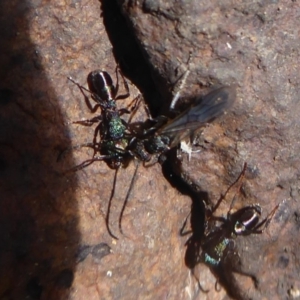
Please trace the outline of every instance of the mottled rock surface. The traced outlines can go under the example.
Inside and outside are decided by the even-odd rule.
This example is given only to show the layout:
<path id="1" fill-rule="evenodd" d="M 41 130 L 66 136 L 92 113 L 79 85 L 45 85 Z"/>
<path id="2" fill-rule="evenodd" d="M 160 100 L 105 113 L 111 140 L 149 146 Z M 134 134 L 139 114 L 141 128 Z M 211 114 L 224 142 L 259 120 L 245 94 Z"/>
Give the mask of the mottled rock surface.
<path id="1" fill-rule="evenodd" d="M 129 98 L 118 103 L 123 108 L 141 91 L 154 115 L 167 111 L 177 81 L 188 66 L 191 72 L 183 92 L 183 106 L 196 95 L 203 95 L 216 86 L 237 84 L 237 99 L 232 110 L 205 128 L 198 138 L 190 163 L 184 154 L 173 163 L 175 171 L 197 190 L 207 193 L 207 204 L 214 203 L 239 174 L 246 160 L 248 166 L 238 207 L 253 203 L 261 203 L 264 217 L 277 203 L 282 203 L 267 231 L 262 235 L 239 238 L 237 243 L 243 266 L 259 279 L 257 287 L 250 278 L 236 275 L 242 293 L 253 299 L 274 299 L 295 298 L 300 289 L 298 260 L 299 254 L 299 128 L 299 38 L 300 18 L 299 3 L 291 1 L 264 1 L 252 3 L 225 1 L 119 1 L 119 7 L 113 0 L 64 2 L 57 0 L 50 3 L 34 1 L 1 3 L 0 24 L 1 31 L 0 138 L 0 241 L 0 297 L 4 299 L 131 299 L 191 299 L 194 295 L 200 299 L 227 299 L 226 290 L 215 291 L 215 278 L 204 264 L 198 265 L 195 271 L 203 287 L 210 293 L 197 292 L 197 283 L 185 264 L 185 243 L 188 237 L 180 237 L 179 232 L 191 209 L 191 198 L 179 192 L 167 179 L 170 173 L 157 164 L 149 168 L 140 167 L 122 220 L 123 236 L 118 229 L 118 219 L 135 167 L 134 162 L 119 171 L 109 217 L 111 230 L 120 238 L 116 241 L 109 235 L 105 222 L 108 204 L 113 187 L 114 173 L 104 162 L 96 162 L 84 170 L 65 175 L 65 171 L 91 157 L 92 152 L 85 149 L 70 152 L 57 162 L 58 155 L 64 148 L 92 141 L 94 128 L 77 125 L 71 122 L 92 117 L 78 88 L 67 79 L 68 75 L 85 86 L 88 73 L 96 68 L 108 71 L 115 81 L 114 73 L 117 62 L 131 82 Z M 142 107 L 134 119 L 143 123 L 146 116 Z M 227 214 L 229 199 L 220 208 L 219 214 Z M 127 21 L 120 15 L 120 8 Z"/>
<path id="2" fill-rule="evenodd" d="M 219 196 L 238 175 L 245 161 L 249 164 L 242 189 L 244 193 L 236 203 L 238 208 L 253 203 L 260 203 L 265 217 L 279 202 L 281 204 L 266 234 L 238 239 L 243 266 L 254 272 L 260 283 L 256 288 L 249 278 L 238 277 L 241 289 L 254 299 L 295 297 L 299 288 L 299 281 L 297 277 L 298 235 L 297 217 L 299 213 L 299 136 L 300 116 L 299 93 L 300 89 L 299 64 L 299 4 L 292 1 L 261 1 L 248 3 L 232 1 L 211 1 L 207 2 L 191 1 L 118 1 L 124 12 L 152 66 L 154 74 L 159 74 L 161 91 L 165 92 L 166 83 L 172 85 L 183 63 L 188 61 L 188 54 L 193 54 L 189 66 L 191 72 L 182 95 L 188 98 L 198 93 L 205 93 L 209 87 L 236 83 L 238 87 L 238 95 L 234 108 L 227 114 L 203 130 L 197 140 L 199 152 L 193 153 L 191 162 L 184 158 L 176 164 L 176 169 L 187 182 L 208 193 L 209 202 L 215 203 Z M 220 207 L 219 213 L 225 215 L 228 210 L 231 198 Z"/>

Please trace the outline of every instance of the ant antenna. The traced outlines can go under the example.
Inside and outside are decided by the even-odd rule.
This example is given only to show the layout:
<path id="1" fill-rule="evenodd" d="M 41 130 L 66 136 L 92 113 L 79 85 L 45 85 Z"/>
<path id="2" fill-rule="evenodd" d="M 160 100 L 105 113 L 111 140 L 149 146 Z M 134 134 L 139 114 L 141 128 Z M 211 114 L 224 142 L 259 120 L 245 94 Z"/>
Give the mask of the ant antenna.
<path id="1" fill-rule="evenodd" d="M 79 83 L 75 81 L 72 77 L 67 77 L 67 79 L 77 86 L 78 86 L 78 87 L 82 92 L 83 90 L 91 94 L 93 94 L 90 90 L 84 87 Z"/>
<path id="2" fill-rule="evenodd" d="M 243 181 L 243 177 L 244 178 L 247 167 L 247 161 L 246 163 L 245 161 L 244 166 L 241 173 L 235 182 L 229 187 L 225 193 L 224 197 L 226 196 L 229 191 L 229 190 L 232 186 L 240 181 L 240 183 L 238 187 L 237 191 L 240 191 Z M 231 211 L 233 207 L 236 200 L 236 194 L 235 194 L 232 200 L 229 210 L 229 212 Z"/>
<path id="3" fill-rule="evenodd" d="M 135 168 L 135 169 L 130 185 L 125 199 L 123 204 L 121 212 L 119 218 L 119 232 L 120 230 L 121 234 L 124 234 L 122 228 L 121 222 L 126 206 L 128 202 L 129 197 L 130 195 L 135 182 L 138 169 L 139 165 L 139 162 L 138 162 Z"/>
<path id="4" fill-rule="evenodd" d="M 112 201 L 114 197 L 116 184 L 117 178 L 117 176 L 119 168 L 117 168 L 115 173 L 113 182 L 113 186 L 109 200 L 108 205 L 106 216 L 106 219 L 105 219 L 107 230 L 111 237 L 112 237 L 117 240 L 119 239 L 112 233 L 112 232 L 109 225 L 109 219 L 111 207 Z"/>
<path id="5" fill-rule="evenodd" d="M 226 197 L 231 188 L 240 181 L 241 181 L 240 186 L 239 184 L 238 190 L 240 190 L 242 184 L 242 180 L 244 177 L 247 167 L 247 162 L 245 162 L 244 165 L 243 169 L 238 178 L 227 188 L 226 192 L 222 195 L 221 196 L 217 203 L 212 210 L 211 214 L 212 214 L 217 210 L 221 203 Z M 232 208 L 235 201 L 235 197 L 234 196 L 230 206 L 229 212 L 230 212 Z"/>

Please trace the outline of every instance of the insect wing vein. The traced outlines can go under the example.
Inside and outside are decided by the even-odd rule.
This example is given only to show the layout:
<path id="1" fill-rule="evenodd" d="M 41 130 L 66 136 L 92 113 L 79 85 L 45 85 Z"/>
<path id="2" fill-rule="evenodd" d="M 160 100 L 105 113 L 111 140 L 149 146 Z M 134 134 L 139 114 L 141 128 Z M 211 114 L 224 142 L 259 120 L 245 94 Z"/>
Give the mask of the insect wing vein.
<path id="1" fill-rule="evenodd" d="M 186 110 L 174 119 L 169 122 L 158 131 L 158 134 L 166 135 L 179 132 L 183 130 L 194 130 L 198 129 L 203 126 L 207 123 L 213 120 L 220 115 L 227 109 L 231 107 L 236 97 L 235 87 L 222 87 L 218 89 L 211 92 L 202 98 L 197 99 L 194 105 Z"/>

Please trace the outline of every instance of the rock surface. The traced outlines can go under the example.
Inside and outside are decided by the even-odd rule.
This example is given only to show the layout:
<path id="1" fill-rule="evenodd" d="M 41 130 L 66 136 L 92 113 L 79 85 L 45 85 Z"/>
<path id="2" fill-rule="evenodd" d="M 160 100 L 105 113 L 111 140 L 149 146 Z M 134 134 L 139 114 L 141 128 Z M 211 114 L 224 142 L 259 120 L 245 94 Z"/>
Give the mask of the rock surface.
<path id="1" fill-rule="evenodd" d="M 175 168 L 188 183 L 200 190 L 208 192 L 208 203 L 214 203 L 239 174 L 244 162 L 249 163 L 242 189 L 244 193 L 236 203 L 238 208 L 253 203 L 260 203 L 263 208 L 263 217 L 277 205 L 281 204 L 266 234 L 238 239 L 243 266 L 254 272 L 259 281 L 259 286 L 255 287 L 249 278 L 237 277 L 241 281 L 240 288 L 253 299 L 282 299 L 297 294 L 299 287 L 296 264 L 298 236 L 297 218 L 299 210 L 297 202 L 299 198 L 299 119 L 300 115 L 299 94 L 299 42 L 297 37 L 299 33 L 299 5 L 292 1 L 243 2 L 229 1 L 211 1 L 207 2 L 191 1 L 118 1 L 122 8 L 153 68 L 153 74 L 159 74 L 161 91 L 166 94 L 166 88 L 176 82 L 180 68 L 187 63 L 190 52 L 192 56 L 188 66 L 191 72 L 182 95 L 187 98 L 192 97 L 196 94 L 205 94 L 209 87 L 232 84 L 238 84 L 238 96 L 233 109 L 227 114 L 206 128 L 199 134 L 197 152 L 193 153 L 191 161 L 184 158 L 177 162 Z M 219 209 L 220 215 L 226 215 L 232 199 L 228 199 Z"/>
<path id="2" fill-rule="evenodd" d="M 190 163 L 184 154 L 174 161 L 174 168 L 194 189 L 208 193 L 207 204 L 213 204 L 238 176 L 245 160 L 249 165 L 244 181 L 239 206 L 259 202 L 263 209 L 263 218 L 277 203 L 281 204 L 267 231 L 261 235 L 240 238 L 236 241 L 244 268 L 249 269 L 260 281 L 256 288 L 251 278 L 235 275 L 244 294 L 253 299 L 271 299 L 296 298 L 300 285 L 298 273 L 299 241 L 299 128 L 299 43 L 300 13 L 297 2 L 289 1 L 244 3 L 233 1 L 211 2 L 187 1 L 119 1 L 119 9 L 112 0 L 64 2 L 57 0 L 50 3 L 9 1 L 1 4 L 0 23 L 2 52 L 1 60 L 0 177 L 1 204 L 0 293 L 2 299 L 110 299 L 191 299 L 227 299 L 226 290 L 215 291 L 215 278 L 206 266 L 199 264 L 195 271 L 202 285 L 209 293 L 197 292 L 197 283 L 184 263 L 187 237 L 180 237 L 179 232 L 191 209 L 191 199 L 172 186 L 169 172 L 157 164 L 150 168 L 140 167 L 122 220 L 123 236 L 118 229 L 118 219 L 135 167 L 134 162 L 119 171 L 109 217 L 111 230 L 118 236 L 117 242 L 109 235 L 105 221 L 115 173 L 103 162 L 96 162 L 84 170 L 67 174 L 63 173 L 93 155 L 85 149 L 69 152 L 62 160 L 56 161 L 59 154 L 64 148 L 92 141 L 94 128 L 77 125 L 71 122 L 94 117 L 77 87 L 67 80 L 68 75 L 85 86 L 88 73 L 96 69 L 107 70 L 113 77 L 117 61 L 130 81 L 131 97 L 117 104 L 123 107 L 141 91 L 154 115 L 167 111 L 178 80 L 188 65 L 191 73 L 183 90 L 183 106 L 193 97 L 207 92 L 215 86 L 237 83 L 238 95 L 233 109 L 204 129 L 198 138 Z M 147 118 L 141 108 L 134 121 L 142 122 Z M 226 214 L 230 204 L 226 201 L 220 208 L 219 214 Z M 127 20 L 127 25 L 119 11 L 120 7 Z"/>

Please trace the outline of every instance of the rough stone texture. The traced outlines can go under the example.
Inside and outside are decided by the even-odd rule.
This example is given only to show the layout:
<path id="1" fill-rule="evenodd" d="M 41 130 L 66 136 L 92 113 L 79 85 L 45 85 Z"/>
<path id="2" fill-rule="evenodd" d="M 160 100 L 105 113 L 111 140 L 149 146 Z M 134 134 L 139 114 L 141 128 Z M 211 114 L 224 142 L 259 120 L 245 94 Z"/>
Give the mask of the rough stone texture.
<path id="1" fill-rule="evenodd" d="M 140 167 L 122 222 L 125 237 L 118 232 L 118 218 L 134 169 L 133 162 L 127 169 L 120 169 L 110 215 L 111 230 L 120 238 L 116 242 L 108 233 L 105 223 L 108 204 L 113 185 L 114 172 L 104 163 L 95 163 L 78 173 L 62 173 L 90 157 L 91 153 L 84 149 L 70 153 L 57 163 L 56 158 L 62 149 L 92 140 L 94 129 L 72 124 L 72 121 L 93 117 L 88 111 L 82 95 L 66 76 L 71 76 L 84 85 L 89 72 L 99 68 L 113 74 L 116 65 L 115 56 L 125 72 L 148 100 L 152 111 L 156 114 L 168 106 L 174 84 L 183 71 L 191 50 L 193 57 L 189 66 L 192 71 L 183 94 L 188 98 L 207 91 L 211 85 L 231 84 L 235 82 L 239 85 L 237 101 L 232 111 L 205 129 L 199 140 L 201 153 L 193 153 L 191 163 L 184 157 L 177 167 L 188 182 L 196 185 L 199 190 L 207 191 L 212 203 L 239 174 L 245 160 L 249 165 L 243 190 L 247 203 L 259 202 L 264 209 L 264 215 L 285 198 L 265 235 L 237 239 L 244 267 L 249 268 L 261 281 L 256 290 L 251 279 L 236 275 L 242 288 L 254 299 L 283 299 L 299 293 L 299 196 L 299 110 L 298 106 L 299 82 L 299 10 L 297 2 L 257 2 L 249 4 L 232 2 L 166 1 L 123 1 L 122 7 L 152 68 L 152 77 L 112 0 L 66 2 L 57 0 L 49 2 L 29 1 L 7 1 L 0 4 L 1 55 L 0 180 L 0 238 L 0 297 L 5 299 L 134 299 L 138 295 L 140 299 L 190 299 L 196 294 L 199 299 L 222 299 L 227 297 L 223 288 L 219 293 L 214 290 L 215 278 L 205 266 L 199 265 L 196 270 L 203 287 L 210 290 L 208 294 L 196 293 L 197 284 L 184 263 L 186 237 L 179 237 L 179 231 L 190 210 L 191 202 L 189 197 L 182 195 L 165 179 L 159 165 L 148 168 Z M 102 242 L 105 252 L 110 246 L 112 253 L 105 256 L 96 251 Z M 219 212 L 226 213 L 229 203 L 224 203 Z M 131 84 L 131 98 L 139 93 Z M 137 115 L 136 120 L 144 120 L 146 115 Z"/>
<path id="2" fill-rule="evenodd" d="M 113 187 L 114 172 L 103 162 L 95 163 L 78 173 L 63 173 L 91 156 L 92 152 L 85 149 L 67 153 L 59 162 L 57 156 L 64 148 L 92 141 L 94 129 L 71 123 L 78 120 L 95 116 L 89 112 L 82 95 L 74 84 L 67 80 L 68 75 L 86 86 L 86 78 L 89 72 L 98 68 L 108 71 L 113 77 L 116 64 L 113 53 L 121 54 L 117 58 L 124 69 L 134 71 L 133 81 L 145 83 L 140 89 L 150 90 L 150 94 L 157 94 L 150 81 L 143 79 L 148 70 L 140 60 L 141 55 L 136 53 L 137 47 L 131 40 L 121 15 L 108 6 L 101 8 L 99 1 L 83 1 L 68 2 L 60 1 L 42 2 L 36 1 L 28 2 L 12 1 L 0 3 L 1 61 L 0 176 L 0 238 L 0 299 L 134 299 L 138 294 L 142 299 L 186 297 L 189 287 L 193 289 L 188 270 L 184 264 L 185 238 L 179 237 L 179 231 L 190 208 L 190 198 L 178 193 L 164 177 L 158 164 L 150 168 L 139 167 L 138 175 L 122 220 L 124 235 L 118 232 L 118 219 L 134 170 L 134 163 L 119 171 L 115 193 L 110 214 L 110 228 L 120 238 L 116 242 L 108 233 L 105 223 L 109 198 Z M 123 39 L 128 46 L 113 48 L 108 38 L 116 43 Z M 111 254 L 103 255 L 96 249 L 102 243 L 104 252 L 111 248 Z M 140 93 L 130 84 L 131 99 Z M 146 115 L 137 115 L 136 120 L 144 121 Z M 110 30 L 109 38 L 104 23 Z M 121 102 L 117 105 L 126 106 L 127 102 Z"/>
<path id="3" fill-rule="evenodd" d="M 136 34 L 138 40 L 153 68 L 153 73 L 159 82 L 158 87 L 167 101 L 171 99 L 170 92 L 172 85 L 183 71 L 190 52 L 192 56 L 189 66 L 191 72 L 182 96 L 189 98 L 197 94 L 206 93 L 208 87 L 236 83 L 238 87 L 238 96 L 232 111 L 204 129 L 198 140 L 199 152 L 193 153 L 191 163 L 184 157 L 174 166 L 184 179 L 198 189 L 207 192 L 210 203 L 215 203 L 219 196 L 238 176 L 245 161 L 249 164 L 243 187 L 243 196 L 236 204 L 238 208 L 250 203 L 260 203 L 263 209 L 263 217 L 279 203 L 281 204 L 267 232 L 262 235 L 237 239 L 244 270 L 249 269 L 259 280 L 259 286 L 255 288 L 252 281 L 245 277 L 237 275 L 242 290 L 252 299 L 277 299 L 292 298 L 299 293 L 300 284 L 298 276 L 299 268 L 299 231 L 298 221 L 299 209 L 299 123 L 300 115 L 299 94 L 300 90 L 299 63 L 300 59 L 299 46 L 300 10 L 297 1 L 257 1 L 253 2 L 221 1 L 120 1 L 119 4 Z M 217 212 L 226 215 L 231 199 L 227 199 Z"/>

